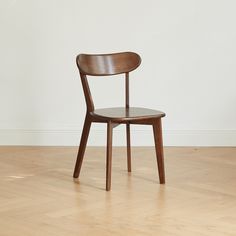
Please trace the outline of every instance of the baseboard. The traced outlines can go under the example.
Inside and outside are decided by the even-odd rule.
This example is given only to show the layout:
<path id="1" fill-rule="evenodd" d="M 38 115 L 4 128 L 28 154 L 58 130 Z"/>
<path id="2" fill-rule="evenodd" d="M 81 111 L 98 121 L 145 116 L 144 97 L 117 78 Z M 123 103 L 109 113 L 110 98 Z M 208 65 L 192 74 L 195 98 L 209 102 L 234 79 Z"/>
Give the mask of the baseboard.
<path id="1" fill-rule="evenodd" d="M 0 130 L 0 145 L 7 145 L 52 146 L 78 146 L 81 134 L 81 130 L 34 130 L 12 129 Z M 167 146 L 236 146 L 236 130 L 164 130 L 163 133 L 164 145 Z M 132 145 L 135 146 L 153 146 L 154 144 L 152 131 L 151 129 L 139 130 L 136 129 L 131 131 Z M 88 145 L 93 146 L 101 146 L 106 144 L 106 130 L 91 129 Z M 113 146 L 125 146 L 125 131 L 120 129 L 114 129 Z"/>

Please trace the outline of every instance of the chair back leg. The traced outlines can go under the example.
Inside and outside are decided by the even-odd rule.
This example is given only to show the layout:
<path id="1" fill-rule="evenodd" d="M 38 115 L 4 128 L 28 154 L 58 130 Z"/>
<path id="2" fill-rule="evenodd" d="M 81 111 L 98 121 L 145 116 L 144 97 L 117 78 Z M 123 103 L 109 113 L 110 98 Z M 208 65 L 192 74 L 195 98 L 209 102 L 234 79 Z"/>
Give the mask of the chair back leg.
<path id="1" fill-rule="evenodd" d="M 73 176 L 74 178 L 78 178 L 79 176 L 82 164 L 85 151 L 89 134 L 90 129 L 91 125 L 91 123 L 90 119 L 87 114 L 84 123 L 83 129 L 81 137 L 80 144 L 77 156 L 77 159 L 75 167 Z"/>

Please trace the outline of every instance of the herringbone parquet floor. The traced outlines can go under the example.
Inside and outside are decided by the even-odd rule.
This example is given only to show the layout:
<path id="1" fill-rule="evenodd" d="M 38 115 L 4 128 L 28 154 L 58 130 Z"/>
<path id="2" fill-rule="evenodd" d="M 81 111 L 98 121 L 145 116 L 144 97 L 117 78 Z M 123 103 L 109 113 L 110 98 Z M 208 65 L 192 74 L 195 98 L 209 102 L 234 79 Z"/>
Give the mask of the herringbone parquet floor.
<path id="1" fill-rule="evenodd" d="M 236 148 L 165 148 L 166 177 L 167 181 L 166 185 L 159 185 L 155 157 L 154 148 L 132 148 L 132 174 L 127 174 L 126 169 L 126 154 L 124 148 L 114 148 L 113 156 L 112 189 L 109 193 L 105 191 L 105 148 L 99 148 L 91 147 L 87 149 L 82 169 L 80 181 L 73 181 L 72 174 L 77 150 L 73 147 L 0 147 L 0 236 L 80 236 L 89 235 L 94 236 L 119 235 L 125 235 L 186 236 L 236 236 Z"/>

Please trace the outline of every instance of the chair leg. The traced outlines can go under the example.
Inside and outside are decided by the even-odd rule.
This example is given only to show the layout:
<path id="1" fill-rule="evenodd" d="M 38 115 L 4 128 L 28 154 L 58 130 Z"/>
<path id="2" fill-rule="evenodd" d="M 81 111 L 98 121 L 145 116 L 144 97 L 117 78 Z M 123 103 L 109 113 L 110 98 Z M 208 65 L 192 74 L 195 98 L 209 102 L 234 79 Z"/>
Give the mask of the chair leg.
<path id="1" fill-rule="evenodd" d="M 156 155 L 158 167 L 159 175 L 160 184 L 164 184 L 165 182 L 165 178 L 164 161 L 163 146 L 162 135 L 162 131 L 161 118 L 157 120 L 156 119 L 154 124 L 153 122 L 153 129 L 155 145 Z"/>
<path id="2" fill-rule="evenodd" d="M 127 144 L 127 162 L 128 172 L 131 172 L 131 152 L 130 137 L 130 124 L 126 124 L 126 128 Z"/>
<path id="3" fill-rule="evenodd" d="M 91 125 L 91 122 L 88 116 L 86 114 L 86 117 L 84 123 L 82 134 L 80 142 L 80 144 L 77 157 L 76 165 L 75 165 L 73 177 L 76 178 L 80 177 L 79 176 L 82 164 L 85 151 L 88 138 Z"/>
<path id="4" fill-rule="evenodd" d="M 106 162 L 106 191 L 109 191 L 111 187 L 111 175 L 112 159 L 112 138 L 113 130 L 113 126 L 111 122 L 108 122 L 107 125 L 107 145 Z"/>

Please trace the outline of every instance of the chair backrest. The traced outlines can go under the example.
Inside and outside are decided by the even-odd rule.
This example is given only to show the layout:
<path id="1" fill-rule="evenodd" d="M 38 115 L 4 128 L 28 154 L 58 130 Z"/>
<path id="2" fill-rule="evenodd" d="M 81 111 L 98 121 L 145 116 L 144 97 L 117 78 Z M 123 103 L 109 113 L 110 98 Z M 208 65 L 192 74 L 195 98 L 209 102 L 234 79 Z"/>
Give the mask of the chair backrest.
<path id="1" fill-rule="evenodd" d="M 120 74 L 125 73 L 125 86 L 126 84 L 125 95 L 126 107 L 129 107 L 129 73 L 137 68 L 141 64 L 141 59 L 139 55 L 133 52 L 120 52 L 122 53 L 104 54 L 79 54 L 76 59 L 77 66 L 80 72 L 84 93 L 87 106 L 87 111 L 89 112 L 94 110 L 94 106 L 92 98 L 87 79 L 86 75 L 97 76 L 106 76 Z"/>
<path id="2" fill-rule="evenodd" d="M 131 71 L 135 69 L 140 65 L 141 61 L 141 59 L 139 55 L 133 52 L 121 52 L 123 53 L 105 54 L 90 55 L 88 54 L 81 54 L 77 56 L 77 64 L 79 69 L 81 73 L 88 75 L 99 76 L 112 75 L 130 72 Z"/>

